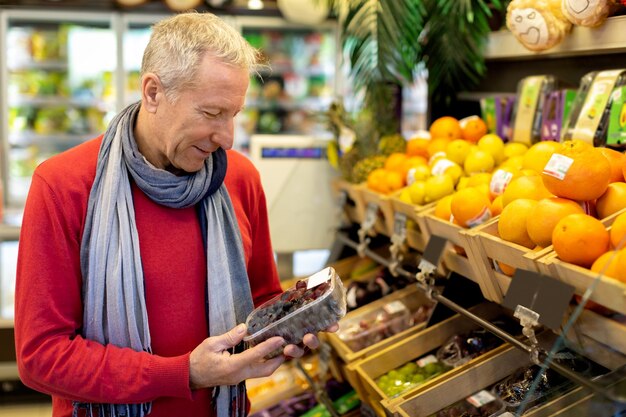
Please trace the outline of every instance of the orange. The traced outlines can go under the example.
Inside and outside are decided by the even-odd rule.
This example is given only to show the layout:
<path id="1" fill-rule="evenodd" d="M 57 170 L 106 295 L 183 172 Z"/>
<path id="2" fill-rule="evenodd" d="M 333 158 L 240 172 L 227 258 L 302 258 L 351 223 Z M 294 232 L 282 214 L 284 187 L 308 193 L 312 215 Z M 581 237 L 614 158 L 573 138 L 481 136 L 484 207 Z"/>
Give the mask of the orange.
<path id="1" fill-rule="evenodd" d="M 460 120 L 459 125 L 461 129 L 461 138 L 467 141 L 475 143 L 479 141 L 488 131 L 486 123 L 479 117 L 475 115 L 474 116 L 470 116 Z"/>
<path id="2" fill-rule="evenodd" d="M 407 141 L 406 147 L 406 151 L 405 151 L 408 156 L 420 156 L 426 158 L 430 157 L 427 150 L 428 145 L 431 141 L 429 139 L 421 138 L 414 138 Z"/>
<path id="3" fill-rule="evenodd" d="M 549 191 L 557 196 L 579 201 L 593 200 L 601 196 L 607 188 L 611 178 L 611 167 L 608 160 L 599 149 L 592 146 L 581 140 L 573 140 L 563 142 L 560 149 L 557 153 L 571 159 L 571 165 L 563 172 L 549 172 L 544 169 L 541 175 L 544 184 Z"/>
<path id="4" fill-rule="evenodd" d="M 435 120 L 431 125 L 429 129 L 430 134 L 432 139 L 443 138 L 450 140 L 462 138 L 462 131 L 459 122 L 456 118 L 449 116 L 444 116 Z"/>
<path id="5" fill-rule="evenodd" d="M 557 152 L 561 147 L 560 143 L 552 141 L 541 141 L 533 144 L 523 156 L 522 167 L 524 169 L 531 169 L 536 172 L 539 173 L 543 172 L 543 169 L 553 153 Z"/>
<path id="6" fill-rule="evenodd" d="M 500 261 L 496 261 L 497 264 L 499 268 L 502 272 L 503 274 L 511 277 L 513 276 L 516 270 L 517 269 L 513 267 Z"/>
<path id="7" fill-rule="evenodd" d="M 404 162 L 408 159 L 407 155 L 403 153 L 396 152 L 389 155 L 385 160 L 384 164 L 384 168 L 388 170 L 394 170 L 399 169 Z"/>
<path id="8" fill-rule="evenodd" d="M 377 168 L 370 172 L 367 178 L 366 183 L 368 188 L 374 191 L 379 192 L 385 192 L 386 188 L 385 181 L 385 170 L 382 168 Z"/>
<path id="9" fill-rule="evenodd" d="M 502 202 L 504 207 L 516 199 L 521 198 L 527 198 L 535 200 L 539 200 L 553 196 L 546 188 L 543 184 L 541 177 L 537 175 L 532 175 L 530 176 L 522 176 L 512 179 L 502 194 L 503 198 Z"/>
<path id="10" fill-rule="evenodd" d="M 618 274 L 618 260 L 620 252 L 617 252 L 613 250 L 609 250 L 596 259 L 590 268 L 591 271 L 598 274 L 602 273 L 602 275 L 610 277 L 617 278 Z"/>
<path id="11" fill-rule="evenodd" d="M 601 219 L 619 211 L 620 210 L 626 208 L 626 183 L 622 182 L 613 182 L 608 185 L 607 189 L 596 201 L 596 205 L 597 217 Z"/>
<path id="12" fill-rule="evenodd" d="M 503 208 L 498 221 L 498 231 L 501 239 L 529 248 L 532 248 L 536 246 L 527 233 L 526 223 L 529 215 L 538 203 L 536 200 L 520 198 L 512 202 Z"/>
<path id="13" fill-rule="evenodd" d="M 626 242 L 625 238 L 626 234 L 626 213 L 622 213 L 617 216 L 614 220 L 611 226 L 610 233 L 610 239 L 612 247 L 617 249 L 621 249 L 626 246 Z"/>
<path id="14" fill-rule="evenodd" d="M 434 213 L 435 217 L 448 221 L 450 221 L 451 215 L 451 203 L 453 195 L 449 195 L 442 198 L 436 203 Z"/>
<path id="15" fill-rule="evenodd" d="M 451 213 L 460 226 L 467 228 L 471 228 L 487 221 L 492 215 L 490 210 L 491 202 L 484 192 L 474 188 L 465 188 L 454 193 L 451 202 Z"/>
<path id="16" fill-rule="evenodd" d="M 405 177 L 397 171 L 391 170 L 386 170 L 383 178 L 384 178 L 385 189 L 383 193 L 387 194 L 398 190 L 405 186 Z"/>
<path id="17" fill-rule="evenodd" d="M 430 140 L 427 147 L 428 157 L 431 158 L 440 152 L 444 154 L 450 140 L 451 139 L 439 137 L 441 138 L 434 138 Z"/>
<path id="18" fill-rule="evenodd" d="M 624 174 L 622 171 L 622 167 L 626 162 L 626 156 L 623 154 L 615 150 L 608 148 L 602 147 L 598 148 L 603 155 L 607 158 L 611 167 L 611 171 L 610 182 L 624 182 Z"/>
<path id="19" fill-rule="evenodd" d="M 586 214 L 579 213 L 567 215 L 558 222 L 553 232 L 552 241 L 554 250 L 560 259 L 583 267 L 589 268 L 598 257 L 610 249 L 610 236 L 604 225 L 597 219 Z"/>
<path id="20" fill-rule="evenodd" d="M 492 216 L 497 216 L 501 213 L 503 209 L 502 204 L 502 196 L 500 195 L 493 199 L 492 203 L 490 208 L 492 213 Z"/>
<path id="21" fill-rule="evenodd" d="M 552 233 L 557 223 L 564 217 L 570 214 L 580 213 L 584 213 L 583 208 L 577 203 L 571 200 L 556 197 L 552 197 L 539 200 L 537 205 L 531 211 L 527 219 L 526 226 L 529 237 L 538 246 L 546 247 L 552 244 Z"/>

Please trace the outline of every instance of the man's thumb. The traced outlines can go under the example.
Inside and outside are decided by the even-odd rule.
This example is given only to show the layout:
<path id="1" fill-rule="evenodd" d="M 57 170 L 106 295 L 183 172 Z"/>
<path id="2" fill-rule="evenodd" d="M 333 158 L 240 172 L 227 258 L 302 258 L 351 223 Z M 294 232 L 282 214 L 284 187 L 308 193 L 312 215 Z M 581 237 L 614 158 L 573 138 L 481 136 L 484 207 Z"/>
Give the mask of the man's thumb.
<path id="1" fill-rule="evenodd" d="M 241 342 L 246 333 L 247 327 L 245 323 L 241 323 L 223 335 L 224 336 L 223 340 L 226 345 L 224 348 L 230 348 L 235 346 Z"/>

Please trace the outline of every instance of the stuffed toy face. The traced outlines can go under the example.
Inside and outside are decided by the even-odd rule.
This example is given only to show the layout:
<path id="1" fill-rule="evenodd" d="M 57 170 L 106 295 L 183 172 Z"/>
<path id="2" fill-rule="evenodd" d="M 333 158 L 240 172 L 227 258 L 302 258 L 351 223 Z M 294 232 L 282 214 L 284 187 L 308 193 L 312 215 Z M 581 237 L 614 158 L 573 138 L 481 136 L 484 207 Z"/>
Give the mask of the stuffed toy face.
<path id="1" fill-rule="evenodd" d="M 575 25 L 589 27 L 595 27 L 601 25 L 608 17 L 616 12 L 620 6 L 618 0 L 562 0 L 562 12 L 571 23 Z"/>
<path id="2" fill-rule="evenodd" d="M 506 20 L 507 26 L 520 43 L 529 50 L 536 51 L 541 51 L 546 50 L 555 46 L 561 42 L 571 27 L 571 23 L 566 19 L 561 10 L 561 0 L 512 0 L 507 7 L 507 16 Z"/>
<path id="3" fill-rule="evenodd" d="M 546 21 L 542 14 L 535 9 L 529 8 L 517 9 L 511 11 L 511 16 L 510 29 L 517 38 L 525 45 L 537 48 L 541 48 L 548 44 L 549 39 L 548 26 Z"/>

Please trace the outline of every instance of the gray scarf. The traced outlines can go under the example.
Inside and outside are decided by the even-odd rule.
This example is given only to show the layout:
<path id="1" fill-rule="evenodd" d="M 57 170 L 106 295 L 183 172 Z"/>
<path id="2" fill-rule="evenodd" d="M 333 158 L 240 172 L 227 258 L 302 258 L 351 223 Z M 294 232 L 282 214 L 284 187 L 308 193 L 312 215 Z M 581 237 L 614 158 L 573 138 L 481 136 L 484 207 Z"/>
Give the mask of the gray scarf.
<path id="1" fill-rule="evenodd" d="M 245 321 L 253 306 L 240 234 L 228 192 L 223 183 L 227 165 L 225 150 L 219 149 L 208 158 L 203 169 L 195 174 L 178 176 L 150 165 L 139 152 L 133 134 L 133 128 L 140 105 L 136 103 L 122 110 L 112 121 L 106 131 L 99 152 L 95 179 L 90 193 L 80 256 L 83 281 L 84 316 L 82 333 L 85 338 L 104 344 L 112 344 L 119 347 L 129 347 L 137 351 L 151 352 L 151 342 L 144 293 L 144 281 L 129 173 L 139 188 L 155 202 L 173 208 L 198 207 L 205 247 L 207 251 L 207 310 L 210 336 L 220 335 Z M 245 382 L 235 386 L 214 387 L 213 392 L 213 407 L 219 417 L 245 415 Z M 142 417 L 151 412 L 151 403 L 133 404 L 96 404 L 74 402 L 74 416 L 80 408 L 86 408 L 89 416 L 97 409 L 100 416 L 122 417 Z M 244 349 L 241 344 L 232 350 L 236 352 Z"/>

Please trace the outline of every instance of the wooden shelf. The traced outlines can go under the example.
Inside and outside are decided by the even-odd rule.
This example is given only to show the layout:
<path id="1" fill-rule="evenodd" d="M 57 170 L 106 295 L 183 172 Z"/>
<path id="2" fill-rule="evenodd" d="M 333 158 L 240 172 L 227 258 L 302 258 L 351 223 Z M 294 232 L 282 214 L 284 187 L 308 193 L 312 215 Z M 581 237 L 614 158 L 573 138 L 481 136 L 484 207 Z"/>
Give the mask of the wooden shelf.
<path id="1" fill-rule="evenodd" d="M 548 50 L 540 52 L 534 52 L 527 49 L 507 30 L 503 30 L 490 34 L 485 52 L 485 59 L 490 60 L 512 60 L 555 57 L 607 54 L 626 52 L 626 38 L 625 34 L 626 22 L 626 16 L 610 17 L 603 25 L 597 28 L 590 28 L 575 26 L 565 38 L 562 43 Z"/>

